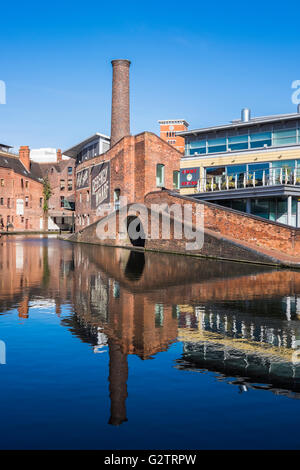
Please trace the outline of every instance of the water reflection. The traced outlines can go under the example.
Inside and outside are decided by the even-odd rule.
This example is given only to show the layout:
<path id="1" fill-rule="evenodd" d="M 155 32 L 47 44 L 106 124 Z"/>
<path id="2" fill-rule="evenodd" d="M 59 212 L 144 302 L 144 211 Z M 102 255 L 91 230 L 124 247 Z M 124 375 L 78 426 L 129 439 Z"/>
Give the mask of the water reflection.
<path id="1" fill-rule="evenodd" d="M 105 247 L 74 245 L 54 239 L 20 238 L 0 239 L 0 314 L 17 307 L 19 317 L 24 321 L 29 318 L 32 308 L 52 308 L 59 317 L 63 304 L 71 304 L 72 313 L 61 317 L 61 324 L 83 342 L 91 345 L 93 353 L 109 352 L 109 371 L 108 380 L 111 405 L 109 424 L 120 425 L 127 420 L 126 406 L 128 373 L 128 355 L 135 355 L 144 360 L 151 359 L 157 352 L 167 351 L 171 344 L 179 340 L 183 346 L 182 354 L 174 364 L 179 374 L 182 369 L 196 372 L 213 371 L 221 379 L 236 385 L 239 392 L 244 392 L 255 386 L 296 398 L 300 397 L 300 367 L 297 361 L 297 351 L 300 347 L 300 273 L 235 263 L 225 263 L 152 253 L 146 254 Z"/>

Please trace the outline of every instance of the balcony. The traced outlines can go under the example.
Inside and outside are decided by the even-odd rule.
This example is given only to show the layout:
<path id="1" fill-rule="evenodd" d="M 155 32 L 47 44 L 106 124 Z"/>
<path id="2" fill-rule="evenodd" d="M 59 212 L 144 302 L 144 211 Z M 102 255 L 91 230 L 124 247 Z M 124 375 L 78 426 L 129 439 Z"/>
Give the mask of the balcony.
<path id="1" fill-rule="evenodd" d="M 227 191 L 231 191 L 243 189 L 253 189 L 261 187 L 266 187 L 283 185 L 300 186 L 300 168 L 296 169 L 292 169 L 284 167 L 272 169 L 241 173 L 230 175 L 208 175 L 202 179 L 200 178 L 197 184 L 197 192 L 201 193 Z"/>

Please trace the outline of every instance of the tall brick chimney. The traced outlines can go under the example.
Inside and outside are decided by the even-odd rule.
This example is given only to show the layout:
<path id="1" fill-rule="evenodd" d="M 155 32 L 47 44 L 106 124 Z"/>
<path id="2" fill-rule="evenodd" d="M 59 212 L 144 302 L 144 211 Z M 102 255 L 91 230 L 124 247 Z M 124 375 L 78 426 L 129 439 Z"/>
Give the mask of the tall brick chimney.
<path id="1" fill-rule="evenodd" d="M 20 146 L 19 153 L 19 158 L 22 163 L 27 170 L 28 171 L 30 171 L 30 151 L 29 146 Z"/>
<path id="2" fill-rule="evenodd" d="M 130 135 L 130 120 L 129 87 L 129 74 L 130 60 L 122 60 L 120 59 L 111 61 L 113 67 L 112 96 L 111 130 L 111 146 L 112 146 L 125 136 Z"/>
<path id="3" fill-rule="evenodd" d="M 61 162 L 62 160 L 62 156 L 61 149 L 57 149 L 57 163 Z"/>

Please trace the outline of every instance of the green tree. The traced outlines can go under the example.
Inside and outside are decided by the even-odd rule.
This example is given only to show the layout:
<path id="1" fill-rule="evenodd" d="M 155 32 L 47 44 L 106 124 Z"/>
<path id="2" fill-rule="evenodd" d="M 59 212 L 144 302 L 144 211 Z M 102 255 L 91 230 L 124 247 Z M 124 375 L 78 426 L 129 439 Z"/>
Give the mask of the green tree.
<path id="1" fill-rule="evenodd" d="M 44 200 L 43 209 L 45 214 L 48 212 L 49 208 L 49 200 L 52 194 L 52 192 L 48 176 L 46 176 L 43 180 L 43 196 Z"/>

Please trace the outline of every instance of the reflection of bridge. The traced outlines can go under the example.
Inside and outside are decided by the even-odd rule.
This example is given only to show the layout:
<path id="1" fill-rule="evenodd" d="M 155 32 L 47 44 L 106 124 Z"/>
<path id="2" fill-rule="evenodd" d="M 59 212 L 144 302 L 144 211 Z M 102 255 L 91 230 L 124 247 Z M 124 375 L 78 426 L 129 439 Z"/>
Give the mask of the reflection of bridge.
<path id="1" fill-rule="evenodd" d="M 256 298 L 279 297 L 300 294 L 300 271 L 278 270 L 266 267 L 243 264 L 191 258 L 160 253 L 153 253 L 146 255 L 127 250 L 100 246 L 94 246 L 80 245 L 81 257 L 92 259 L 95 266 L 104 271 L 121 285 L 133 292 L 146 292 L 154 298 L 154 292 L 160 292 L 159 299 L 169 303 L 171 298 L 174 303 L 181 304 L 185 298 L 205 301 L 224 300 L 239 300 Z M 74 247 L 76 253 L 78 245 Z"/>

